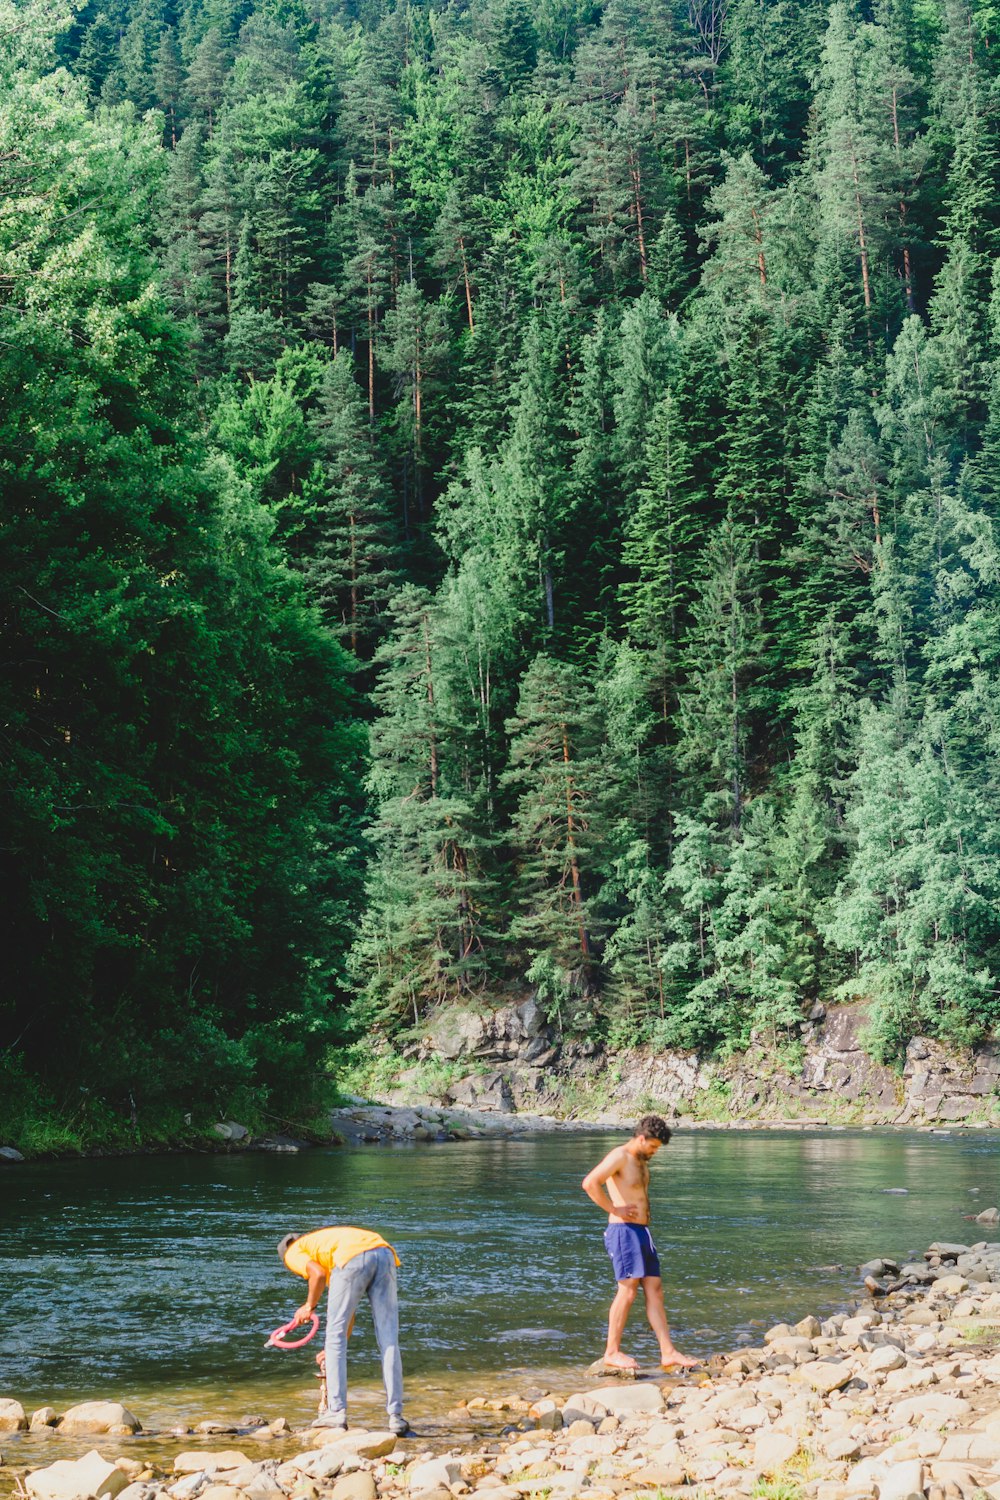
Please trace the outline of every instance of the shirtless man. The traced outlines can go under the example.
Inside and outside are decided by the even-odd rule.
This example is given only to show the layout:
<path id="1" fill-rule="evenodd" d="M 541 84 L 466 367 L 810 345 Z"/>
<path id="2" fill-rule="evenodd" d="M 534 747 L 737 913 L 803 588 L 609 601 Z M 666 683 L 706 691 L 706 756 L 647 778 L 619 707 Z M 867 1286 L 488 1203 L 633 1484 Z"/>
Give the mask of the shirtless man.
<path id="1" fill-rule="evenodd" d="M 630 1141 L 610 1152 L 582 1181 L 583 1192 L 610 1218 L 604 1238 L 619 1288 L 610 1309 L 604 1365 L 620 1369 L 638 1369 L 637 1361 L 621 1351 L 621 1338 L 641 1281 L 643 1289 L 647 1318 L 659 1342 L 662 1368 L 691 1368 L 700 1362 L 682 1354 L 673 1346 L 664 1305 L 660 1264 L 649 1230 L 649 1162 L 670 1139 L 671 1131 L 662 1118 L 648 1114 L 639 1123 Z"/>

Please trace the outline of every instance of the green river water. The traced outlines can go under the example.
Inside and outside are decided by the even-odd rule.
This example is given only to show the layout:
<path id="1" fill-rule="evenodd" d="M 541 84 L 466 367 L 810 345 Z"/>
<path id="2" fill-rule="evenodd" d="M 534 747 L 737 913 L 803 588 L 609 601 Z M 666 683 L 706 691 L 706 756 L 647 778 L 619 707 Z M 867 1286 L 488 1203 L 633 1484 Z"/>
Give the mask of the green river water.
<path id="1" fill-rule="evenodd" d="M 446 1413 L 460 1396 L 581 1388 L 585 1366 L 600 1353 L 613 1280 L 602 1243 L 603 1219 L 580 1191 L 581 1176 L 622 1134 L 559 1133 L 510 1139 L 384 1148 L 323 1148 L 294 1155 L 185 1155 L 27 1164 L 0 1173 L 0 1392 L 31 1408 L 96 1398 L 122 1399 L 149 1429 L 257 1413 L 302 1423 L 315 1408 L 314 1346 L 293 1354 L 264 1349 L 266 1332 L 291 1315 L 303 1289 L 279 1264 L 274 1245 L 282 1233 L 338 1221 L 378 1228 L 399 1250 L 403 1355 L 410 1419 L 430 1436 L 447 1429 Z M 997 1132 L 772 1131 L 679 1133 L 652 1165 L 653 1227 L 664 1268 L 667 1307 L 679 1347 L 703 1356 L 755 1340 L 769 1323 L 842 1307 L 857 1290 L 856 1266 L 874 1253 L 919 1254 L 935 1237 L 972 1242 L 997 1235 L 962 1219 L 1000 1199 Z M 370 1319 L 365 1309 L 350 1350 L 351 1420 L 377 1425 L 381 1392 Z M 31 1462 L 56 1440 L 30 1438 L 2 1442 L 9 1460 Z M 652 1360 L 656 1349 L 637 1307 L 626 1348 Z"/>

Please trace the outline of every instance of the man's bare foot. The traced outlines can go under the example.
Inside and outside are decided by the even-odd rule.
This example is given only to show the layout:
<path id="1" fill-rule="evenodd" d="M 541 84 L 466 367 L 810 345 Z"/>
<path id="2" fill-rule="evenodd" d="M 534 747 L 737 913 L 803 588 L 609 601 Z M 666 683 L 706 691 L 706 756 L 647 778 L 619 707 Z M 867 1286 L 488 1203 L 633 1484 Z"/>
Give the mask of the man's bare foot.
<path id="1" fill-rule="evenodd" d="M 635 1359 L 619 1351 L 606 1352 L 603 1358 L 603 1362 L 606 1367 L 627 1370 L 636 1370 L 640 1367 Z"/>
<path id="2" fill-rule="evenodd" d="M 698 1359 L 686 1356 L 675 1350 L 661 1351 L 661 1368 L 666 1370 L 675 1368 L 688 1369 L 698 1367 L 702 1362 Z"/>

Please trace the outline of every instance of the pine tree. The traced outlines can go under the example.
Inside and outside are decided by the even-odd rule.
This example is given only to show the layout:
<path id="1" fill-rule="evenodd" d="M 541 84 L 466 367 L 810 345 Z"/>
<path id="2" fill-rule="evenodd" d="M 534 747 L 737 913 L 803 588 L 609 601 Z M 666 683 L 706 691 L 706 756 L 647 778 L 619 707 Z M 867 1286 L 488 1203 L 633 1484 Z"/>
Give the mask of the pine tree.
<path id="1" fill-rule="evenodd" d="M 694 623 L 686 644 L 690 676 L 680 696 L 677 758 L 711 815 L 727 817 L 733 829 L 738 829 L 747 792 L 748 735 L 757 698 L 760 667 L 765 643 L 761 622 L 759 573 L 751 535 L 746 524 L 727 515 L 704 547 L 704 570 L 692 608 Z"/>
<path id="2" fill-rule="evenodd" d="M 433 452 L 434 420 L 434 396 L 437 377 L 446 359 L 450 342 L 446 319 L 440 306 L 428 303 L 418 285 L 411 279 L 401 284 L 394 308 L 388 310 L 383 321 L 383 341 L 378 362 L 395 376 L 396 407 L 394 425 L 403 463 L 404 525 L 409 535 L 411 528 L 411 502 L 418 523 L 426 519 L 425 476 L 429 453 Z"/>
<path id="3" fill-rule="evenodd" d="M 301 541 L 301 562 L 312 596 L 354 655 L 368 658 L 380 627 L 380 619 L 395 589 L 397 549 L 391 520 L 387 486 L 374 449 L 364 398 L 357 385 L 350 355 L 346 350 L 326 365 L 310 424 L 319 452 L 318 463 L 305 486 L 304 509 L 313 513 Z"/>
<path id="4" fill-rule="evenodd" d="M 607 860 L 601 799 L 602 772 L 598 720 L 592 696 L 577 669 L 540 654 L 523 677 L 515 716 L 507 722 L 511 759 L 501 782 L 517 798 L 510 831 L 517 857 L 515 896 L 520 911 L 511 921 L 510 938 L 523 943 L 530 958 L 545 954 L 575 991 L 587 992 L 596 974 L 595 935 L 591 928 L 591 907 L 602 861 Z"/>
<path id="5" fill-rule="evenodd" d="M 171 27 L 164 27 L 160 34 L 152 77 L 153 95 L 158 106 L 165 112 L 167 123 L 166 127 L 172 149 L 176 147 L 179 133 L 179 111 L 183 80 L 183 69 L 175 30 Z"/>
<path id="6" fill-rule="evenodd" d="M 391 634 L 375 658 L 382 671 L 373 697 L 380 714 L 372 727 L 370 788 L 378 810 L 372 836 L 377 852 L 369 880 L 368 905 L 353 957 L 370 1012 L 382 1019 L 409 1013 L 416 1023 L 423 1007 L 450 994 L 475 988 L 483 979 L 488 931 L 488 880 L 482 871 L 487 844 L 474 796 L 462 784 L 461 730 L 454 711 L 449 654 L 440 638 L 438 612 L 427 592 L 406 584 L 392 600 Z"/>

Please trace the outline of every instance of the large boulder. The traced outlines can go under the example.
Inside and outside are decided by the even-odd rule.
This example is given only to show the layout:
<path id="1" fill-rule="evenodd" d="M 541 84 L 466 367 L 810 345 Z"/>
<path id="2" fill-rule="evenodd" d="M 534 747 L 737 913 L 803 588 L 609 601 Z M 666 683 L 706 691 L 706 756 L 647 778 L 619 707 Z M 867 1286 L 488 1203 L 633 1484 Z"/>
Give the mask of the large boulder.
<path id="1" fill-rule="evenodd" d="M 248 1128 L 236 1122 L 230 1121 L 216 1123 L 213 1127 L 214 1132 L 224 1140 L 232 1142 L 238 1142 L 247 1138 L 249 1134 Z"/>
<path id="2" fill-rule="evenodd" d="M 508 1077 L 498 1072 L 492 1072 L 484 1075 L 472 1074 L 451 1085 L 446 1096 L 453 1104 L 484 1110 L 490 1110 L 502 1113 L 514 1113 L 515 1104 Z"/>
<path id="3" fill-rule="evenodd" d="M 0 1148 L 0 1163 L 7 1163 L 14 1164 L 22 1162 L 26 1159 L 18 1150 L 12 1147 L 4 1146 Z"/>
<path id="4" fill-rule="evenodd" d="M 362 1429 L 346 1432 L 329 1428 L 316 1428 L 304 1435 L 304 1441 L 314 1448 L 331 1448 L 346 1458 L 377 1459 L 393 1451 L 397 1444 L 396 1435 L 385 1431 L 366 1431 Z"/>
<path id="5" fill-rule="evenodd" d="M 447 1061 L 454 1061 L 461 1057 L 473 1054 L 482 1043 L 487 1029 L 485 1017 L 473 1011 L 465 1009 L 442 1008 L 435 1013 L 430 1024 L 428 1038 L 436 1054 Z"/>
<path id="6" fill-rule="evenodd" d="M 57 1426 L 61 1434 L 79 1434 L 84 1433 L 107 1434 L 118 1436 L 130 1435 L 141 1430 L 141 1423 L 122 1403 L 107 1401 L 92 1401 L 79 1404 L 68 1409 Z"/>
<path id="7" fill-rule="evenodd" d="M 23 1406 L 15 1400 L 8 1398 L 0 1398 L 0 1432 L 9 1432 L 22 1430 L 28 1427 L 28 1423 Z"/>
<path id="8" fill-rule="evenodd" d="M 111 1500 L 127 1487 L 129 1481 L 125 1473 L 106 1459 L 96 1450 L 92 1450 L 82 1458 L 75 1460 L 60 1460 L 27 1476 L 25 1483 L 31 1500 L 105 1500 Z"/>

